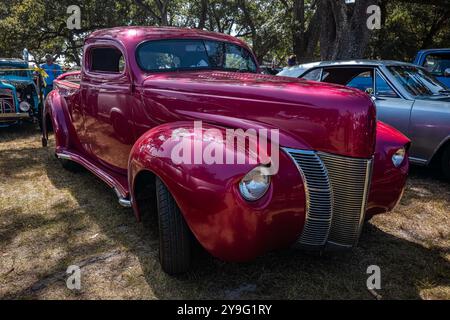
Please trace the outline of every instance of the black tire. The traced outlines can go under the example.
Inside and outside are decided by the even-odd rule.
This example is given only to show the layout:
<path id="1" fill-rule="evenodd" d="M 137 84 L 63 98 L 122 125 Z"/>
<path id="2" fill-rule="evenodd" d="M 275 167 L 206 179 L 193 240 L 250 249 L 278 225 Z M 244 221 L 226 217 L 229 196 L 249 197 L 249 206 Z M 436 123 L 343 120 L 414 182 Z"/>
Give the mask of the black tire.
<path id="1" fill-rule="evenodd" d="M 160 245 L 159 258 L 162 269 L 167 273 L 172 275 L 187 272 L 191 262 L 191 236 L 190 231 L 174 199 L 162 181 L 156 177 L 156 188 L 157 204 L 159 227 L 159 239 Z"/>
<path id="2" fill-rule="evenodd" d="M 73 172 L 75 173 L 80 171 L 80 167 L 81 168 L 79 164 L 73 161 L 72 161 L 65 159 L 58 158 L 59 162 L 61 163 L 62 167 L 68 171 Z"/>
<path id="3" fill-rule="evenodd" d="M 450 145 L 446 145 L 448 146 L 444 149 L 441 159 L 441 169 L 445 177 L 450 180 Z"/>

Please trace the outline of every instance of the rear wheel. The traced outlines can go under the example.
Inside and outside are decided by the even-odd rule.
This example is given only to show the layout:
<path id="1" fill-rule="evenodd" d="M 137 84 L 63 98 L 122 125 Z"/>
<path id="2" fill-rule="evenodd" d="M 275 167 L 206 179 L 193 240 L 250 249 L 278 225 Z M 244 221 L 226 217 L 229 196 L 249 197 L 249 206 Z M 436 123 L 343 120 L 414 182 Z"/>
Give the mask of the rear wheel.
<path id="1" fill-rule="evenodd" d="M 159 227 L 159 236 L 160 248 L 159 257 L 162 268 L 167 274 L 174 274 L 186 272 L 189 269 L 191 260 L 191 236 L 190 231 L 173 197 L 160 179 L 156 177 L 156 187 L 157 203 Z"/>
<path id="2" fill-rule="evenodd" d="M 448 146 L 444 149 L 441 159 L 441 169 L 445 177 L 450 180 L 450 145 L 446 145 Z"/>

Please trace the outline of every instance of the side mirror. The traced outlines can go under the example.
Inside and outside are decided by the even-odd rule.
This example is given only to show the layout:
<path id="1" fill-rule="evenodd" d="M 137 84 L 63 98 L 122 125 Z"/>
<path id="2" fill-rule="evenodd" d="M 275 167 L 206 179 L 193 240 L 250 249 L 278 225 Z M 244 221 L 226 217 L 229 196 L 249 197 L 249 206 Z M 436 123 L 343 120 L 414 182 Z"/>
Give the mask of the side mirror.
<path id="1" fill-rule="evenodd" d="M 448 68 L 444 70 L 444 77 L 450 77 L 450 68 Z"/>

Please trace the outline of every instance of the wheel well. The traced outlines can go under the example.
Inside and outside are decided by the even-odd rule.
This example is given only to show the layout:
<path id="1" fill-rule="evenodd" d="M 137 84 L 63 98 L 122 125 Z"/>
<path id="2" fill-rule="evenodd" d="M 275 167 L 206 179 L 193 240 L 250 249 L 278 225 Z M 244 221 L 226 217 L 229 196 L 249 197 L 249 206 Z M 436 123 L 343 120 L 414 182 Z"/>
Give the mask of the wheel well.
<path id="1" fill-rule="evenodd" d="M 437 165 L 439 160 L 440 160 L 445 149 L 450 147 L 450 139 L 446 139 L 448 140 L 442 144 L 439 148 L 438 150 L 433 156 L 430 162 L 430 163 L 432 166 Z"/>
<path id="2" fill-rule="evenodd" d="M 134 191 L 134 199 L 141 219 L 145 219 L 149 217 L 156 217 L 157 209 L 156 193 L 155 182 L 156 175 L 153 173 L 147 170 L 139 172 L 135 179 L 133 193 Z"/>

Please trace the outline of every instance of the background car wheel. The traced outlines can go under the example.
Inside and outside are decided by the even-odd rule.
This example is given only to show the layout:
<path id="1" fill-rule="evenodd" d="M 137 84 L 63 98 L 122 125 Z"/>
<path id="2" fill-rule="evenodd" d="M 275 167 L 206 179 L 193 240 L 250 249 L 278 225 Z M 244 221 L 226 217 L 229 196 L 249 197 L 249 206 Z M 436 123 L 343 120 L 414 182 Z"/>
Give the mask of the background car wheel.
<path id="1" fill-rule="evenodd" d="M 159 256 L 162 269 L 169 274 L 174 274 L 186 272 L 189 268 L 191 260 L 191 236 L 190 231 L 174 199 L 167 188 L 159 178 L 156 178 L 156 189 L 159 229 L 160 252 Z"/>
<path id="2" fill-rule="evenodd" d="M 443 173 L 447 179 L 450 179 L 450 146 L 447 146 L 442 155 L 441 160 L 441 168 Z"/>
<path id="3" fill-rule="evenodd" d="M 71 172 L 79 172 L 81 167 L 80 166 L 80 165 L 75 162 L 65 159 L 58 158 L 58 159 L 61 164 L 63 168 Z"/>

